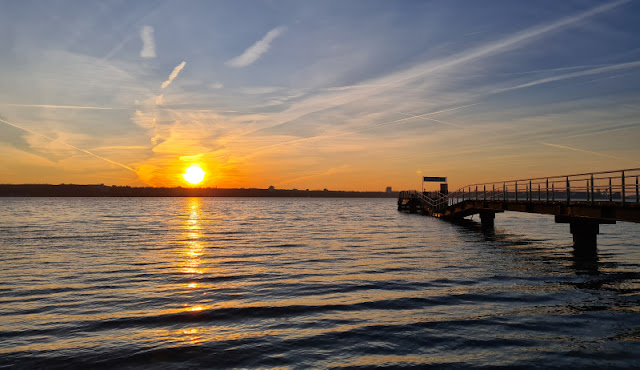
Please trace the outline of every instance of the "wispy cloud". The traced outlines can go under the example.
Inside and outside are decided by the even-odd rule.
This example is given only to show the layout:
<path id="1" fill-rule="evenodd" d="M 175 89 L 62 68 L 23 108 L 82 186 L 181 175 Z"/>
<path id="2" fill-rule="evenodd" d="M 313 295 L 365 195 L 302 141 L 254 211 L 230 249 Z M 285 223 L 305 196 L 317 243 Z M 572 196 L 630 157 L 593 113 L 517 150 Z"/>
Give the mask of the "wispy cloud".
<path id="1" fill-rule="evenodd" d="M 290 179 L 285 180 L 278 183 L 276 185 L 280 186 L 295 183 L 297 183 L 312 179 L 319 177 L 327 176 L 345 172 L 349 170 L 351 166 L 345 164 L 338 167 L 331 168 L 325 171 L 316 172 L 311 174 L 306 175 Z"/>
<path id="2" fill-rule="evenodd" d="M 283 146 L 284 145 L 289 146 L 300 143 L 305 142 L 330 139 L 334 139 L 346 136 L 364 132 L 395 124 L 402 122 L 437 114 L 461 109 L 477 105 L 478 104 L 469 104 L 423 114 L 418 116 L 414 115 L 410 115 L 408 117 L 387 121 L 355 130 L 323 135 L 309 137 L 284 141 L 273 144 L 252 149 L 252 153 L 244 157 L 247 158 L 258 155 L 260 152 Z M 454 124 L 446 123 L 450 125 L 459 126 Z"/>
<path id="3" fill-rule="evenodd" d="M 111 146 L 104 146 L 96 148 L 94 149 L 103 150 L 135 150 L 148 149 L 148 147 L 147 146 L 135 145 L 115 145 Z"/>
<path id="4" fill-rule="evenodd" d="M 263 87 L 250 87 L 244 88 L 240 91 L 243 93 L 251 95 L 258 95 L 269 94 L 277 92 L 283 89 L 281 87 L 273 86 L 265 86 Z"/>
<path id="5" fill-rule="evenodd" d="M 144 26 L 141 31 L 140 34 L 143 44 L 142 49 L 140 52 L 140 56 L 143 58 L 156 58 L 155 43 L 153 35 L 154 29 L 150 26 Z"/>
<path id="6" fill-rule="evenodd" d="M 125 108 L 101 107 L 87 106 L 79 106 L 57 105 L 47 105 L 25 104 L 0 104 L 0 105 L 7 106 L 27 107 L 42 108 L 67 109 L 95 110 L 110 110 L 127 109 Z"/>
<path id="7" fill-rule="evenodd" d="M 428 61 L 400 71 L 365 81 L 353 86 L 343 86 L 336 90 L 322 90 L 310 95 L 307 99 L 302 99 L 285 111 L 279 114 L 280 120 L 274 124 L 268 124 L 258 129 L 264 129 L 274 127 L 314 113 L 351 105 L 394 91 L 396 96 L 403 93 L 402 89 L 408 91 L 421 83 L 422 91 L 433 89 L 444 72 L 453 70 L 467 64 L 476 62 L 522 46 L 559 30 L 584 21 L 626 3 L 631 0 L 621 0 L 602 5 L 547 23 L 535 26 L 497 40 L 442 58 Z M 449 102 L 453 104 L 463 104 L 469 100 L 460 99 Z M 484 93 L 496 93 L 502 90 L 493 90 Z M 471 97 L 468 93 L 466 98 Z"/>
<path id="8" fill-rule="evenodd" d="M 2 119 L 0 119 L 0 122 L 4 123 L 8 125 L 30 133 L 49 140 L 56 142 L 58 142 L 63 145 L 102 160 L 126 169 L 135 173 L 137 173 L 137 171 L 131 167 L 121 163 L 112 160 L 98 155 L 89 151 L 58 140 L 49 136 L 40 133 L 10 122 Z"/>
<path id="9" fill-rule="evenodd" d="M 235 68 L 245 67 L 257 61 L 262 55 L 268 51 L 272 42 L 278 37 L 284 33 L 287 29 L 285 26 L 280 26 L 271 30 L 260 40 L 244 51 L 244 53 L 226 62 L 225 64 L 231 67 L 237 67 Z"/>
<path id="10" fill-rule="evenodd" d="M 162 83 L 161 88 L 164 89 L 171 84 L 173 80 L 177 77 L 181 70 L 185 67 L 186 63 L 186 61 L 184 61 L 177 66 L 176 66 L 166 81 Z"/>

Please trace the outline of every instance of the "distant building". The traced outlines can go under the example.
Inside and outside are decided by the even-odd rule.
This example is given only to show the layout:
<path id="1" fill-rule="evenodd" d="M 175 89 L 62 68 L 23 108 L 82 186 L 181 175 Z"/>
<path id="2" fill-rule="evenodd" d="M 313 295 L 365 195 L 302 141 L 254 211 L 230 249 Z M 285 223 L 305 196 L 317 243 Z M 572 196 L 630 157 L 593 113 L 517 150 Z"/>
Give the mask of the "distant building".
<path id="1" fill-rule="evenodd" d="M 275 189 L 276 188 L 272 185 L 268 187 L 269 192 L 270 191 L 274 191 Z"/>
<path id="2" fill-rule="evenodd" d="M 387 187 L 385 192 L 389 194 L 390 193 L 392 193 L 392 187 L 390 186 L 388 187 Z"/>

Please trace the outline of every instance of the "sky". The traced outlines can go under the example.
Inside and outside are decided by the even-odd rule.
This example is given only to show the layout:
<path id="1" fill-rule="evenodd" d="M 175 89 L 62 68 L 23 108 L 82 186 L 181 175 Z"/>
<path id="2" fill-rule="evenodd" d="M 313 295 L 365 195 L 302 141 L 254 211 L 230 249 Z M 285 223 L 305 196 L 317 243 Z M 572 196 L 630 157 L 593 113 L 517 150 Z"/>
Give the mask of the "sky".
<path id="1" fill-rule="evenodd" d="M 472 183 L 640 167 L 640 1 L 410 1 L 406 0 L 298 1 L 29 1 L 0 1 L 0 183 L 62 183 L 149 186 L 190 186 L 181 175 L 193 163 L 206 171 L 204 181 L 197 186 L 371 191 L 421 189 L 422 176 L 447 176 L 451 189 Z"/>

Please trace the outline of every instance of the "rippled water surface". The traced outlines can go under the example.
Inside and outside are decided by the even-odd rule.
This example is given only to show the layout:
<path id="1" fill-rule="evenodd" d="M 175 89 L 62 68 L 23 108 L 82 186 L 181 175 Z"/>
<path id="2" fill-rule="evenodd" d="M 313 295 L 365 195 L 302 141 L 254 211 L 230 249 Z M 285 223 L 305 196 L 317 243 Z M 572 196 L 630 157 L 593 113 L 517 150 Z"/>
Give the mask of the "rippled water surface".
<path id="1" fill-rule="evenodd" d="M 397 212 L 393 199 L 47 198 L 0 198 L 0 367 L 142 367 L 146 368 L 241 367 L 295 367 L 444 366 L 633 367 L 640 363 L 640 224 L 601 225 L 597 255 L 573 253 L 568 224 L 554 224 L 553 217 L 514 213 L 497 214 L 495 232 L 482 232 L 477 223 L 453 224 L 436 219 Z"/>

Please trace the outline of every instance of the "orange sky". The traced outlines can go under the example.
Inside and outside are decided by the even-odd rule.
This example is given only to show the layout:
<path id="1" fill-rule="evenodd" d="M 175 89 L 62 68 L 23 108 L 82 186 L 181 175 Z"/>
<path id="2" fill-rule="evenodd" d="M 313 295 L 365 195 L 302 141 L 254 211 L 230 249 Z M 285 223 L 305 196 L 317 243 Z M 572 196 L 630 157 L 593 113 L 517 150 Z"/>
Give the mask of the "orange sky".
<path id="1" fill-rule="evenodd" d="M 182 176 L 187 167 L 196 163 L 207 173 L 200 186 L 351 190 L 420 189 L 422 176 L 447 176 L 452 189 L 469 183 L 640 167 L 640 104 L 640 44 L 634 27 L 636 4 L 620 1 L 591 7 L 565 5 L 550 9 L 532 4 L 524 9 L 487 9 L 470 3 L 463 9 L 441 4 L 397 7 L 390 3 L 383 9 L 336 8 L 329 4 L 278 4 L 279 13 L 243 11 L 243 23 L 232 4 L 205 4 L 182 7 L 172 4 L 149 10 L 142 5 L 129 9 L 133 24 L 122 21 L 124 8 L 96 14 L 44 4 L 40 8 L 22 9 L 18 3 L 0 5 L 10 21 L 0 26 L 0 47 L 10 52 L 0 55 L 0 183 L 70 183 L 145 186 L 190 186 Z M 215 23 L 202 15 L 215 14 Z"/>

